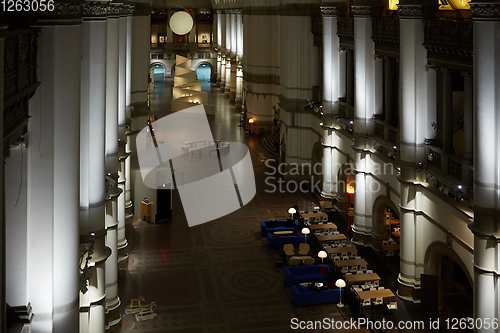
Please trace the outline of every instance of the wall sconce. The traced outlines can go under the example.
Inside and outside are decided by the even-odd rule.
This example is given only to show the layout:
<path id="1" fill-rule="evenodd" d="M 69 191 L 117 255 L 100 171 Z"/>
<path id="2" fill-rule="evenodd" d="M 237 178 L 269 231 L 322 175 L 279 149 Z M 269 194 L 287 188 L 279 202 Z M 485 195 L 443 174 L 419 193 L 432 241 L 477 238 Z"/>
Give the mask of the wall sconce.
<path id="1" fill-rule="evenodd" d="M 248 121 L 249 124 L 254 124 L 254 122 L 255 122 L 253 118 L 250 118 Z"/>
<path id="2" fill-rule="evenodd" d="M 89 267 L 89 262 L 91 258 L 92 260 L 92 256 L 94 249 L 95 235 L 92 231 L 90 234 L 90 245 L 88 249 L 84 247 L 80 252 L 79 264 L 80 278 L 80 290 L 84 295 L 88 290 L 89 281 L 91 274 Z M 85 263 L 82 267 L 82 265 L 85 259 Z"/>

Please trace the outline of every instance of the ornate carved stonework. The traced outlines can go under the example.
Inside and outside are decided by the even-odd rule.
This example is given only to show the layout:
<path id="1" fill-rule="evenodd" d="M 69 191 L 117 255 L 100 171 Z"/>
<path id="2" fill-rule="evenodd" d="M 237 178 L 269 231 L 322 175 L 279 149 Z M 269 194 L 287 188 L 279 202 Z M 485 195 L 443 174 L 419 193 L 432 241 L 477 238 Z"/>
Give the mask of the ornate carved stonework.
<path id="1" fill-rule="evenodd" d="M 121 5 L 111 3 L 108 9 L 108 16 L 114 17 L 122 15 L 121 14 Z"/>
<path id="2" fill-rule="evenodd" d="M 326 17 L 333 16 L 337 16 L 337 7 L 322 7 L 320 8 L 323 15 L 324 16 L 328 16 Z"/>
<path id="3" fill-rule="evenodd" d="M 500 20 L 500 3 L 476 3 L 470 2 L 470 10 L 474 19 L 493 20 Z"/>
<path id="4" fill-rule="evenodd" d="M 106 17 L 108 13 L 109 4 L 105 2 L 84 2 L 83 5 L 83 17 Z"/>
<path id="5" fill-rule="evenodd" d="M 72 25 L 77 24 L 81 22 L 82 14 L 82 4 L 78 1 L 70 1 L 56 0 L 54 4 L 55 9 L 52 11 L 37 12 L 36 14 L 38 22 L 37 23 L 41 25 L 64 24 L 68 24 Z"/>
<path id="6" fill-rule="evenodd" d="M 371 16 L 372 14 L 372 7 L 370 6 L 351 6 L 351 10 L 353 15 L 356 16 Z"/>
<path id="7" fill-rule="evenodd" d="M 258 7 L 247 7 L 243 9 L 243 14 L 246 15 L 276 15 L 274 16 L 280 15 L 280 12 L 279 7 L 268 7 L 260 6 Z"/>
<path id="8" fill-rule="evenodd" d="M 423 6 L 419 5 L 398 5 L 398 9 L 399 15 L 402 18 L 422 18 L 423 16 Z"/>

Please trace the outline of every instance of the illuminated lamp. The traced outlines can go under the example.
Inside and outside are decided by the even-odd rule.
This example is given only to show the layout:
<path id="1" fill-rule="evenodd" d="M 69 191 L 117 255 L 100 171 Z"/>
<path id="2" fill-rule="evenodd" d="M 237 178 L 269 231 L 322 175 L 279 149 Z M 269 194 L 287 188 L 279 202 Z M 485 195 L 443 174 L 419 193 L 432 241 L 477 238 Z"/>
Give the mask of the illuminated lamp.
<path id="1" fill-rule="evenodd" d="M 323 261 L 325 257 L 326 259 L 327 255 L 326 251 L 322 251 L 324 250 L 320 251 L 318 254 L 318 257 L 322 259 L 322 264 L 323 266 Z"/>
<path id="2" fill-rule="evenodd" d="M 307 236 L 310 232 L 311 231 L 307 228 L 303 228 L 301 231 L 303 235 L 304 233 L 305 239 L 305 243 L 307 243 Z"/>
<path id="3" fill-rule="evenodd" d="M 342 290 L 346 285 L 345 281 L 341 279 L 340 279 L 336 281 L 335 285 L 339 288 L 340 288 L 340 301 L 338 305 L 336 306 L 340 307 L 344 307 L 344 306 L 341 301 L 342 297 L 341 292 Z"/>
<path id="4" fill-rule="evenodd" d="M 353 195 L 355 193 L 355 189 L 354 184 L 355 186 L 354 177 L 352 175 L 348 175 L 347 180 L 346 189 L 346 193 L 349 195 Z"/>
<path id="5" fill-rule="evenodd" d="M 254 122 L 255 122 L 253 118 L 250 118 L 248 121 L 249 124 L 254 124 Z"/>
<path id="6" fill-rule="evenodd" d="M 171 29 L 175 34 L 180 35 L 184 35 L 190 32 L 193 27 L 193 20 L 190 14 L 184 11 L 178 11 L 171 16 L 169 23 Z"/>

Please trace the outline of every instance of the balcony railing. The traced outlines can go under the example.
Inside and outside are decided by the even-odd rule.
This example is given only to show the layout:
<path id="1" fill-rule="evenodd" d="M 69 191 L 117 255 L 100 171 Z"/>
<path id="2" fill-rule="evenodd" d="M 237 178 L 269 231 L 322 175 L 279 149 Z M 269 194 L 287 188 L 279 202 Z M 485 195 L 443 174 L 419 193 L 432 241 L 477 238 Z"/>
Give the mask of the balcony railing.
<path id="1" fill-rule="evenodd" d="M 467 164 L 462 163 L 460 156 L 450 155 L 442 153 L 441 149 L 433 146 L 428 146 L 428 167 L 432 168 L 449 177 L 457 183 L 457 185 L 461 185 L 465 187 L 473 187 L 473 167 Z"/>

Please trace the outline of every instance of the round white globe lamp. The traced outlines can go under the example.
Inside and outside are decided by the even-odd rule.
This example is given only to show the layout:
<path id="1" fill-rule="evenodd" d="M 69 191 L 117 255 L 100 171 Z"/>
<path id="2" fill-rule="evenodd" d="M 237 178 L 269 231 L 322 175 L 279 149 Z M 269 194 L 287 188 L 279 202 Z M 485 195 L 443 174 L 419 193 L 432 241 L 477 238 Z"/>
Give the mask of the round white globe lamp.
<path id="1" fill-rule="evenodd" d="M 335 285 L 339 288 L 340 288 L 340 301 L 338 305 L 336 306 L 340 307 L 344 307 L 344 306 L 341 301 L 342 297 L 342 287 L 343 289 L 346 285 L 345 281 L 341 279 L 340 279 L 336 281 Z"/>
<path id="2" fill-rule="evenodd" d="M 192 16 L 188 13 L 184 11 L 178 11 L 171 16 L 169 23 L 171 29 L 175 34 L 180 35 L 184 35 L 190 32 L 193 27 L 193 21 Z"/>

